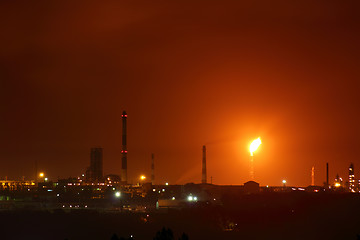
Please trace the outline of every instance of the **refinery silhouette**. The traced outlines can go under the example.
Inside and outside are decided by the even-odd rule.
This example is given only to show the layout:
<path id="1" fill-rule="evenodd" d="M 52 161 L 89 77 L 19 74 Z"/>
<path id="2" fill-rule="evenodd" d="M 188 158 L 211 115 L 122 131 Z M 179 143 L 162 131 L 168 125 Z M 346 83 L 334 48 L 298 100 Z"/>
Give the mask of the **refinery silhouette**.
<path id="1" fill-rule="evenodd" d="M 124 110 L 122 114 L 122 138 L 120 175 L 114 174 L 103 175 L 103 147 L 94 147 L 90 149 L 90 166 L 80 176 L 54 180 L 46 177 L 46 171 L 37 172 L 34 181 L 1 179 L 0 198 L 0 215 L 6 220 L 3 225 L 8 226 L 4 233 L 5 239 L 17 239 L 29 236 L 39 239 L 74 239 L 78 237 L 90 239 L 152 239 L 174 239 L 174 235 L 179 235 L 181 240 L 192 239 L 222 239 L 226 237 L 232 239 L 242 237 L 246 239 L 261 239 L 270 236 L 280 239 L 292 239 L 294 231 L 300 227 L 308 239 L 317 239 L 327 236 L 344 236 L 344 232 L 340 230 L 325 233 L 308 230 L 309 224 L 317 224 L 325 219 L 316 217 L 318 213 L 329 212 L 329 204 L 338 207 L 330 210 L 333 219 L 350 210 L 360 213 L 357 207 L 359 199 L 359 181 L 355 180 L 354 165 L 350 163 L 348 180 L 344 179 L 337 175 L 332 184 L 329 180 L 329 163 L 326 164 L 326 179 L 322 187 L 314 185 L 315 169 L 311 169 L 311 186 L 288 186 L 285 178 L 280 186 L 262 186 L 254 180 L 254 153 L 261 144 L 261 139 L 257 138 L 250 144 L 249 181 L 241 185 L 216 185 L 208 182 L 206 163 L 207 158 L 206 145 L 202 146 L 201 172 L 201 182 L 176 185 L 170 183 L 156 184 L 155 167 L 155 153 L 149 156 L 150 177 L 141 175 L 135 184 L 128 183 L 127 174 L 127 114 Z M 18 218 L 23 218 L 25 223 L 33 218 L 43 226 L 42 230 L 28 229 L 22 222 L 18 223 Z M 344 222 L 355 229 L 345 236 L 355 236 L 357 229 L 352 226 L 353 218 Z M 15 222 L 25 230 L 18 232 L 11 230 Z M 65 224 L 72 226 L 60 231 L 56 226 Z M 284 225 L 288 222 L 293 223 L 282 228 L 276 226 L 280 224 Z M 307 217 L 314 218 L 310 222 L 304 221 Z M 93 230 L 84 230 L 90 225 Z M 265 230 L 258 232 L 257 227 Z M 97 219 L 93 223 L 90 219 Z"/>

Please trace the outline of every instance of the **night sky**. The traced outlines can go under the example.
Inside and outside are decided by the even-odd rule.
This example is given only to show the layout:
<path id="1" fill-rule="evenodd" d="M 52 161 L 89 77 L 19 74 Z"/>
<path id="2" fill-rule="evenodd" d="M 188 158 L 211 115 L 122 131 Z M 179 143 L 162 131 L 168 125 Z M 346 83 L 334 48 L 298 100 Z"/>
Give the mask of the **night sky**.
<path id="1" fill-rule="evenodd" d="M 260 135 L 263 143 L 255 154 L 255 179 L 262 185 L 280 185 L 283 178 L 291 185 L 308 186 L 311 182 L 311 167 L 315 166 L 315 184 L 322 185 L 325 180 L 325 164 L 329 161 L 331 182 L 337 173 L 346 178 L 348 165 L 354 162 L 356 179 L 360 176 L 360 92 L 360 23 L 359 4 L 351 1 L 265 1 L 258 1 L 74 1 L 59 1 L 29 2 L 1 1 L 0 7 L 0 177 L 34 179 L 35 162 L 51 178 L 78 176 L 84 172 L 90 161 L 90 148 L 96 146 L 104 147 L 104 173 L 121 174 L 121 112 L 126 109 L 128 116 L 128 177 L 130 182 L 136 183 L 140 174 L 150 175 L 151 152 L 155 154 L 155 177 L 158 183 L 182 184 L 201 181 L 202 144 L 207 146 L 208 182 L 212 175 L 214 184 L 241 184 L 249 180 L 249 143 Z"/>

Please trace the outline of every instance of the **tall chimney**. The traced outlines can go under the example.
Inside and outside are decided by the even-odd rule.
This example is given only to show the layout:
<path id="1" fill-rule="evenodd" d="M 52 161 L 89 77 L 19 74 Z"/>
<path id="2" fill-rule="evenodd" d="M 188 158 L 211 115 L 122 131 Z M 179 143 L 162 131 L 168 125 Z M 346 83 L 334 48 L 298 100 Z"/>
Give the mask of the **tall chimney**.
<path id="1" fill-rule="evenodd" d="M 153 186 L 154 184 L 155 177 L 154 174 L 154 155 L 152 152 L 151 157 L 151 182 Z"/>
<path id="2" fill-rule="evenodd" d="M 203 152 L 202 165 L 202 183 L 205 184 L 207 183 L 207 177 L 206 173 L 207 175 L 206 166 L 206 147 L 204 144 L 203 148 Z"/>
<path id="3" fill-rule="evenodd" d="M 314 186 L 315 184 L 315 172 L 314 165 L 311 170 L 311 186 Z"/>
<path id="4" fill-rule="evenodd" d="M 127 115 L 126 111 L 123 111 L 122 116 L 122 151 L 121 149 L 122 158 L 121 177 L 121 181 L 126 184 L 127 182 L 127 140 L 126 142 L 127 138 Z"/>
<path id="5" fill-rule="evenodd" d="M 330 164 L 326 163 L 326 186 L 328 189 L 329 185 L 329 165 Z"/>

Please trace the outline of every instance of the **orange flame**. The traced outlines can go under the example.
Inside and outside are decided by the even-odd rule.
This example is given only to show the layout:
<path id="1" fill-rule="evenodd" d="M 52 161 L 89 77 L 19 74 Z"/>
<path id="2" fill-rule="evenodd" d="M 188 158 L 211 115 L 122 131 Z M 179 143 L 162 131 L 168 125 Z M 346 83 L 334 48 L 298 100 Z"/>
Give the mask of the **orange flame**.
<path id="1" fill-rule="evenodd" d="M 253 156 L 253 152 L 257 150 L 257 149 L 260 145 L 262 143 L 260 137 L 256 139 L 250 144 L 250 155 Z"/>

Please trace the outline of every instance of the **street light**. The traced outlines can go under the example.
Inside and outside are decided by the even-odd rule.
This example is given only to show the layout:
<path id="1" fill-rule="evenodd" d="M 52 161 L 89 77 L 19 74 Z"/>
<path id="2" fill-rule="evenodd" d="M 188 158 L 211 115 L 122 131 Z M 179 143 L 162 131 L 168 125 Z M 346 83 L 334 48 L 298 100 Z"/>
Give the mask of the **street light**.
<path id="1" fill-rule="evenodd" d="M 145 175 L 141 175 L 139 178 L 139 181 L 138 185 L 139 185 L 143 184 L 145 179 L 146 179 L 146 176 Z"/>
<path id="2" fill-rule="evenodd" d="M 283 185 L 285 188 L 287 181 L 286 180 L 282 180 Z"/>
<path id="3" fill-rule="evenodd" d="M 47 177 L 46 179 L 44 172 L 40 172 L 39 175 L 40 181 L 42 181 L 46 182 L 47 181 Z"/>
<path id="4" fill-rule="evenodd" d="M 115 196 L 116 198 L 120 198 L 121 197 L 121 193 L 122 192 L 119 191 L 115 192 Z"/>

